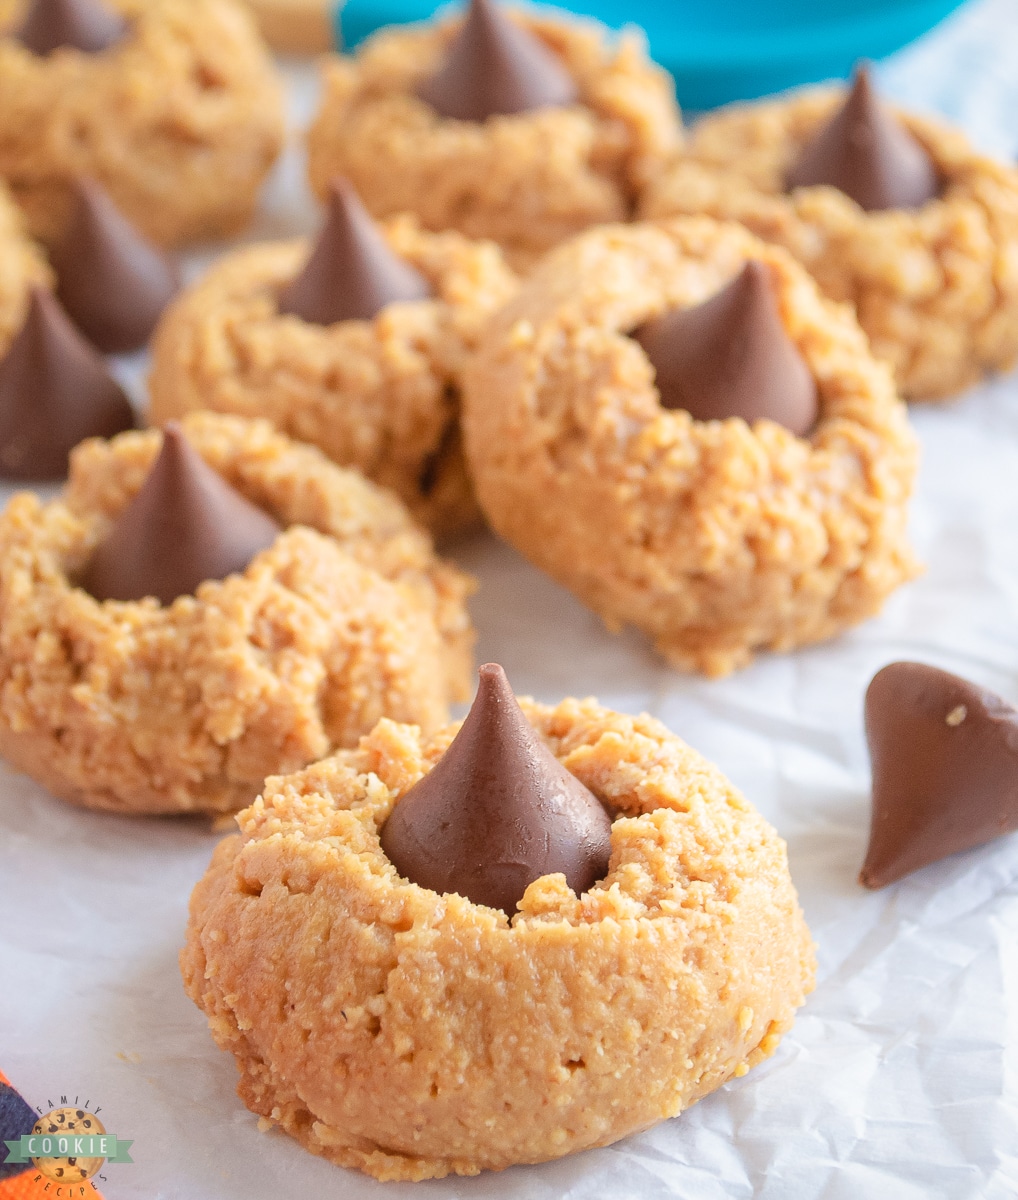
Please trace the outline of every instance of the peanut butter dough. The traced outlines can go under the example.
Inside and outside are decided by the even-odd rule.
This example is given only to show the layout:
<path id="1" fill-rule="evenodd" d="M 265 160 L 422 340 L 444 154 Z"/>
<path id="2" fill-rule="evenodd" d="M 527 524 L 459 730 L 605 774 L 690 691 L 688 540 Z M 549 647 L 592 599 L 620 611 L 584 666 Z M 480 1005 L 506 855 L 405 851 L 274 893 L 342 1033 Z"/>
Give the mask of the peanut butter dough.
<path id="1" fill-rule="evenodd" d="M 182 422 L 189 442 L 229 483 L 287 527 L 271 548 L 258 554 L 243 573 L 209 582 L 164 608 L 155 601 L 101 603 L 73 584 L 119 513 L 140 487 L 159 450 L 160 433 L 150 431 L 83 443 L 73 454 L 69 482 L 60 498 L 45 505 L 31 492 L 16 495 L 0 518 L 0 753 L 59 795 L 83 806 L 135 812 L 233 811 L 252 801 L 267 774 L 299 768 L 338 747 L 352 745 L 385 714 L 432 730 L 448 719 L 447 701 L 462 697 L 469 685 L 472 632 L 463 603 L 470 581 L 434 556 L 429 542 L 394 498 L 259 422 L 198 413 Z"/>
<path id="2" fill-rule="evenodd" d="M 465 377 L 464 426 L 468 458 L 482 507 L 495 530 L 601 614 L 611 628 L 630 622 L 647 632 L 672 664 L 718 676 L 746 664 L 758 649 L 784 650 L 823 639 L 876 613 L 889 593 L 917 572 L 906 538 L 906 507 L 915 480 L 916 448 L 887 366 L 875 360 L 849 309 L 823 298 L 805 271 L 782 248 L 766 245 L 738 226 L 699 217 L 591 230 L 552 252 L 490 324 Z M 647 355 L 627 333 L 668 309 L 702 302 L 736 276 L 751 257 L 770 268 L 787 333 L 817 380 L 820 416 L 812 432 L 801 438 L 769 420 L 695 422 L 686 411 L 662 408 Z"/>
<path id="3" fill-rule="evenodd" d="M 26 235 L 22 217 L 5 186 L 0 180 L 0 359 L 5 355 L 12 341 L 24 322 L 28 309 L 30 288 L 37 283 L 48 287 L 52 282 L 52 274 L 41 251 Z"/>
<path id="4" fill-rule="evenodd" d="M 208 1015 L 214 1038 L 237 1057 L 243 1102 L 314 1152 L 383 1180 L 418 1180 L 540 1161 L 611 1142 L 677 1113 L 773 1053 L 813 984 L 814 952 L 788 872 L 784 842 L 715 768 L 652 718 L 621 716 L 590 701 L 567 700 L 553 708 L 522 701 L 523 710 L 552 751 L 614 814 L 608 875 L 578 897 L 560 875 L 545 875 L 530 885 L 512 918 L 453 894 L 439 894 L 402 879 L 380 848 L 379 831 L 402 794 L 437 762 L 457 727 L 431 737 L 384 719 L 358 746 L 292 776 L 268 780 L 264 795 L 238 817 L 242 833 L 222 842 L 194 895 L 181 965 L 188 993 Z"/>
<path id="5" fill-rule="evenodd" d="M 71 211 L 70 179 L 89 174 L 103 184 L 125 215 L 152 239 L 167 246 L 232 233 L 249 221 L 259 188 L 283 142 L 283 110 L 280 84 L 250 15 L 236 0 L 109 0 L 128 15 L 132 24 L 124 39 L 103 53 L 87 54 L 65 47 L 44 58 L 33 55 L 13 38 L 0 36 L 0 171 L 27 214 L 31 232 L 49 242 L 59 236 Z"/>
<path id="6" fill-rule="evenodd" d="M 278 312 L 278 295 L 299 271 L 308 253 L 307 241 L 260 245 L 228 255 L 174 303 L 163 319 L 154 342 L 150 386 L 152 419 L 158 422 L 201 408 L 265 417 L 291 436 L 317 445 L 336 462 L 353 467 L 396 492 L 432 531 L 443 536 L 470 527 L 480 520 L 462 454 L 459 421 L 460 376 L 465 359 L 476 344 L 485 319 L 515 291 L 515 280 L 494 244 L 470 242 L 456 233 L 429 234 L 405 217 L 387 223 L 386 234 L 392 248 L 426 277 L 435 290 L 432 299 L 389 305 L 372 321 L 344 321 L 323 327 Z"/>
<path id="7" fill-rule="evenodd" d="M 897 117 L 930 155 L 944 182 L 940 197 L 915 210 L 868 212 L 834 187 L 807 187 L 785 194 L 784 178 L 806 144 L 842 101 L 843 92 L 823 89 L 776 101 L 734 106 L 707 117 L 695 126 L 687 153 L 652 182 L 642 198 L 641 211 L 646 218 L 695 213 L 739 221 L 763 239 L 783 245 L 803 263 L 830 298 L 851 302 L 876 354 L 892 364 L 900 391 L 906 398 L 935 400 L 951 396 L 989 371 L 1008 368 L 1018 356 L 1018 170 L 977 154 L 962 134 L 933 120 L 900 111 Z"/>
<path id="8" fill-rule="evenodd" d="M 456 229 L 473 238 L 491 238 L 502 244 L 514 266 L 525 267 L 550 246 L 591 225 L 628 218 L 639 190 L 681 142 L 681 124 L 670 77 L 649 61 L 639 40 L 631 33 L 614 40 L 597 24 L 572 17 L 561 19 L 513 14 L 563 60 L 578 86 L 582 103 L 474 122 L 442 119 L 414 91 L 437 68 L 458 27 L 458 21 L 385 29 L 365 42 L 352 57 L 336 57 L 326 67 L 324 99 L 309 136 L 310 180 L 321 195 L 335 174 L 347 175 L 375 216 L 414 211 L 428 229 Z"/>

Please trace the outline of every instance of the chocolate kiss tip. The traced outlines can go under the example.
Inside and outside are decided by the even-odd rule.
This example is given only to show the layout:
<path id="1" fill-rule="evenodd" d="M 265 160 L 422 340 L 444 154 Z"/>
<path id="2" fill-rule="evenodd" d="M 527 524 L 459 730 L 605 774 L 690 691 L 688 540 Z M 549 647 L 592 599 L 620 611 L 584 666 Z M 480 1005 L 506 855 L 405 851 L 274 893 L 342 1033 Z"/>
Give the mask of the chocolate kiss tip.
<path id="1" fill-rule="evenodd" d="M 92 179 L 80 179 L 75 182 L 75 202 L 69 226 L 50 254 L 58 279 L 57 294 L 68 314 L 90 341 L 105 353 L 129 352 L 145 345 L 166 305 L 179 288 L 179 274 L 169 257 L 146 240 L 113 203 L 106 191 Z"/>
<path id="2" fill-rule="evenodd" d="M 838 188 L 867 211 L 918 208 L 938 195 L 940 187 L 937 170 L 925 149 L 899 121 L 881 105 L 876 95 L 867 69 L 861 65 L 856 71 L 853 84 L 842 106 L 808 143 L 787 176 L 787 189 L 826 185 Z"/>
<path id="3" fill-rule="evenodd" d="M 871 760 L 873 802 L 869 845 L 859 878 L 864 887 L 880 888 L 951 854 L 975 847 L 1018 828 L 1018 711 L 999 696 L 953 674 L 916 662 L 896 662 L 877 672 L 870 684 L 865 699 L 865 725 Z"/>
<path id="4" fill-rule="evenodd" d="M 281 528 L 269 515 L 248 501 L 203 460 L 174 421 L 164 428 L 162 448 L 139 492 L 118 517 L 107 539 L 98 546 L 80 584 L 98 600 L 132 601 L 151 596 L 168 606 L 179 596 L 193 593 L 205 580 L 218 580 L 245 569 L 256 553 L 272 545 Z"/>
<path id="5" fill-rule="evenodd" d="M 759 260 L 749 259 L 740 274 L 718 292 L 696 307 L 673 310 L 645 324 L 632 333 L 651 361 L 662 407 L 688 411 L 694 419 L 704 421 L 740 417 L 749 423 L 769 418 L 801 437 L 814 426 L 819 411 L 815 378 L 785 330 L 776 300 L 770 269 Z"/>
<path id="6" fill-rule="evenodd" d="M 606 875 L 609 863 L 611 819 L 597 798 L 553 756 L 522 712 L 500 665 L 482 665 L 477 696 L 459 732 L 435 767 L 400 798 L 380 833 L 382 848 L 401 875 L 419 885 L 441 893 L 458 893 L 473 902 L 513 914 L 530 883 L 545 875 L 561 871 L 573 892 L 581 894 Z"/>
<path id="7" fill-rule="evenodd" d="M 571 76 L 556 56 L 536 36 L 509 19 L 493 0 L 471 0 L 464 23 L 452 42 L 443 66 L 418 88 L 418 95 L 442 117 L 464 121 L 483 122 L 492 116 L 522 113 L 543 108 L 569 106 L 578 100 L 578 90 Z"/>
<path id="8" fill-rule="evenodd" d="M 38 287 L 32 289 L 26 321 L 0 362 L 0 477 L 30 481 L 62 479 L 67 475 L 69 451 L 80 441 L 91 436 L 108 437 L 134 427 L 134 413 L 124 392 L 110 374 L 102 357 L 78 332 L 50 292 Z"/>
<path id="9" fill-rule="evenodd" d="M 372 320 L 387 304 L 425 299 L 431 295 L 430 284 L 416 269 L 395 254 L 348 182 L 338 178 L 330 184 L 327 221 L 302 272 L 279 296 L 279 311 L 323 326 L 346 320 Z"/>
<path id="10" fill-rule="evenodd" d="M 15 36 L 28 50 L 43 57 L 62 47 L 69 47 L 87 53 L 98 53 L 110 47 L 122 38 L 127 28 L 127 22 L 100 0 L 35 0 Z"/>

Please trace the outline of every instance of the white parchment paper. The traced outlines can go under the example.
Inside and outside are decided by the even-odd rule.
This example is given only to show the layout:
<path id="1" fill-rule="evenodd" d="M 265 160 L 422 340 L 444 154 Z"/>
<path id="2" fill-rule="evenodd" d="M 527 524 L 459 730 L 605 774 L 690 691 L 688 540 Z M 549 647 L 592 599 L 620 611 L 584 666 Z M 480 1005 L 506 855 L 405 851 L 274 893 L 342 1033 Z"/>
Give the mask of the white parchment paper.
<path id="1" fill-rule="evenodd" d="M 46 1107 L 68 1094 L 92 1103 L 113 1133 L 133 1140 L 134 1165 L 105 1166 L 103 1189 L 110 1199 L 392 1198 L 681 1198 L 764 1197 L 773 1200 L 916 1200 L 1018 1196 L 1018 835 L 946 861 L 874 895 L 855 884 L 868 829 L 868 768 L 860 714 L 864 687 L 878 667 L 899 657 L 918 658 L 970 677 L 1018 703 L 1018 376 L 981 386 L 951 407 L 913 411 L 924 458 L 912 529 L 928 573 L 894 597 L 880 618 L 829 645 L 761 662 L 731 679 L 709 683 L 664 668 L 637 635 L 611 636 L 573 599 L 489 536 L 461 545 L 456 555 L 482 582 L 473 610 L 480 636 L 477 658 L 503 661 L 517 690 L 547 701 L 589 693 L 621 711 L 650 711 L 722 767 L 787 838 L 792 872 L 819 948 L 819 986 L 774 1058 L 674 1120 L 609 1148 L 476 1179 L 385 1186 L 315 1159 L 277 1131 L 263 1134 L 235 1096 L 235 1064 L 214 1047 L 202 1016 L 184 996 L 176 964 L 190 889 L 204 870 L 217 837 L 200 820 L 143 821 L 82 813 L 57 802 L 32 782 L 0 767 L 0 1065 L 33 1103 Z M 880 68 L 883 87 L 900 101 L 949 115 L 985 149 L 1012 156 L 1018 143 L 1018 0 L 981 0 Z M 277 236 L 314 227 L 315 211 L 301 185 L 299 151 L 292 151 L 272 184 L 256 236 Z M 290 69 L 294 118 L 307 117 L 315 91 L 307 70 Z M 139 396 L 144 363 L 122 364 Z"/>

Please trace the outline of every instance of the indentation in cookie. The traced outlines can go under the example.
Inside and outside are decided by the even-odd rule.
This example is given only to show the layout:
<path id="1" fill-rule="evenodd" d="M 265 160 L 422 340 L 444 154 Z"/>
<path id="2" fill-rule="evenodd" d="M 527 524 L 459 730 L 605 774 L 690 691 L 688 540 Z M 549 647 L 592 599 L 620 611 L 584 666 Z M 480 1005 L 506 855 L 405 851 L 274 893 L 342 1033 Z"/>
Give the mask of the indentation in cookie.
<path id="1" fill-rule="evenodd" d="M 134 426 L 134 416 L 129 402 L 97 351 L 80 335 L 51 293 L 37 285 L 32 291 L 27 319 L 0 364 L 0 477 L 23 480 L 51 480 L 66 477 L 70 450 L 86 437 L 111 437 Z"/>
<path id="2" fill-rule="evenodd" d="M 813 427 L 818 417 L 817 387 L 812 372 L 787 333 L 780 315 L 769 268 L 760 261 L 752 258 L 731 282 L 700 305 L 669 311 L 639 327 L 632 335 L 641 345 L 655 369 L 657 386 L 663 408 L 687 410 L 696 420 L 720 420 L 738 416 L 750 424 L 764 418 L 778 422 L 800 437 Z"/>
<path id="3" fill-rule="evenodd" d="M 941 187 L 937 171 L 927 151 L 877 99 L 867 68 L 860 66 L 856 71 L 853 84 L 843 104 L 806 146 L 786 177 L 788 189 L 826 185 L 838 188 L 867 211 L 918 208 L 938 195 Z"/>
<path id="4" fill-rule="evenodd" d="M 605 875 L 609 865 L 611 819 L 600 801 L 553 756 L 521 711 L 502 668 L 494 663 L 480 668 L 480 683 L 473 705 L 459 732 L 435 767 L 404 794 L 381 830 L 382 848 L 403 876 L 434 891 L 458 894 L 511 915 L 530 884 L 542 876 L 562 872 L 569 887 L 579 896 Z"/>
<path id="5" fill-rule="evenodd" d="M 326 223 L 301 273 L 282 293 L 279 300 L 279 312 L 297 316 L 309 323 L 327 325 L 346 320 L 371 320 L 390 303 L 428 299 L 433 291 L 424 276 L 392 250 L 348 182 L 338 177 L 330 184 L 328 214 Z"/>
<path id="6" fill-rule="evenodd" d="M 508 18 L 493 0 L 471 0 L 464 23 L 454 39 L 442 67 L 419 87 L 418 93 L 440 116 L 464 121 L 483 122 L 492 116 L 521 113 L 543 108 L 566 107 L 577 102 L 578 90 L 571 76 L 556 56 L 534 35 Z"/>

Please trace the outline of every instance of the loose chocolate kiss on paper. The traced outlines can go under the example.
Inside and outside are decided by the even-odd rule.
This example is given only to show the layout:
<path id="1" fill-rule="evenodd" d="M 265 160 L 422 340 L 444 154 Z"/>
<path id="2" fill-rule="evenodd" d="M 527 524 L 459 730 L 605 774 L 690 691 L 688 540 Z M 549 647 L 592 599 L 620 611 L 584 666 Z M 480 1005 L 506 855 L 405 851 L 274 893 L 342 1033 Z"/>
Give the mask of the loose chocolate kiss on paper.
<path id="1" fill-rule="evenodd" d="M 339 178 L 330 184 L 327 221 L 301 274 L 282 292 L 279 301 L 279 312 L 297 316 L 309 323 L 327 325 L 346 320 L 371 320 L 389 303 L 427 299 L 431 294 L 430 284 L 417 270 L 394 253 L 348 182 Z"/>
<path id="2" fill-rule="evenodd" d="M 464 121 L 483 122 L 491 116 L 517 114 L 542 108 L 570 106 L 578 100 L 578 91 L 572 78 L 556 56 L 534 35 L 508 18 L 493 0 L 471 0 L 463 25 L 453 40 L 442 67 L 419 87 L 418 95 L 442 117 Z"/>
<path id="3" fill-rule="evenodd" d="M 806 146 L 787 176 L 787 189 L 825 185 L 838 188 L 867 211 L 918 208 L 938 195 L 940 187 L 937 171 L 927 152 L 895 116 L 885 110 L 876 96 L 866 67 L 858 67 L 852 87 L 842 106 Z"/>
<path id="4" fill-rule="evenodd" d="M 697 420 L 719 420 L 738 416 L 750 423 L 765 418 L 778 422 L 799 436 L 808 432 L 816 422 L 818 409 L 816 384 L 812 373 L 785 330 L 777 305 L 769 268 L 759 260 L 751 259 L 735 279 L 700 305 L 673 310 L 644 324 L 632 333 L 652 362 L 662 407 L 687 411 Z"/>
<path id="5" fill-rule="evenodd" d="M 110 437 L 134 426 L 134 416 L 128 398 L 109 372 L 104 360 L 74 327 L 56 300 L 46 289 L 35 287 L 31 294 L 27 318 L 0 363 L 0 476 L 10 479 L 41 481 L 66 477 L 69 451 L 80 441 L 89 436 Z"/>
<path id="6" fill-rule="evenodd" d="M 141 348 L 147 341 L 161 313 L 180 285 L 179 275 L 171 259 L 144 238 L 115 205 L 103 188 L 92 179 L 80 179 L 75 182 L 74 207 L 69 225 L 60 241 L 52 248 L 50 258 L 58 277 L 57 295 L 69 316 L 92 343 L 105 353 L 122 353 Z"/>
<path id="7" fill-rule="evenodd" d="M 872 766 L 872 814 L 870 840 L 859 882 L 870 888 L 879 888 L 951 854 L 972 848 L 1018 828 L 1018 711 L 999 696 L 950 673 L 916 662 L 896 662 L 880 670 L 868 686 L 865 704 L 865 724 Z"/>
<path id="8" fill-rule="evenodd" d="M 438 763 L 398 801 L 381 832 L 381 846 L 400 874 L 415 883 L 438 892 L 457 893 L 476 903 L 500 909 L 511 917 L 529 884 L 544 875 L 561 871 L 574 892 L 581 894 L 606 875 L 609 863 L 611 818 L 596 797 L 553 756 L 521 711 L 502 668 L 494 663 L 481 666 L 478 693 L 460 730 Z"/>
<path id="9" fill-rule="evenodd" d="M 39 56 L 47 56 L 61 47 L 73 48 L 86 53 L 98 53 L 113 45 L 122 38 L 127 28 L 127 22 L 100 0 L 34 0 L 15 37 L 28 49 Z"/>
<path id="10" fill-rule="evenodd" d="M 153 596 L 166 606 L 180 595 L 192 594 L 203 581 L 222 579 L 234 572 L 243 571 L 257 553 L 273 544 L 281 529 L 271 517 L 240 494 L 203 460 L 174 421 L 164 429 L 162 448 L 139 492 L 117 519 L 108 537 L 98 546 L 79 583 L 97 599 L 131 601 Z"/>

